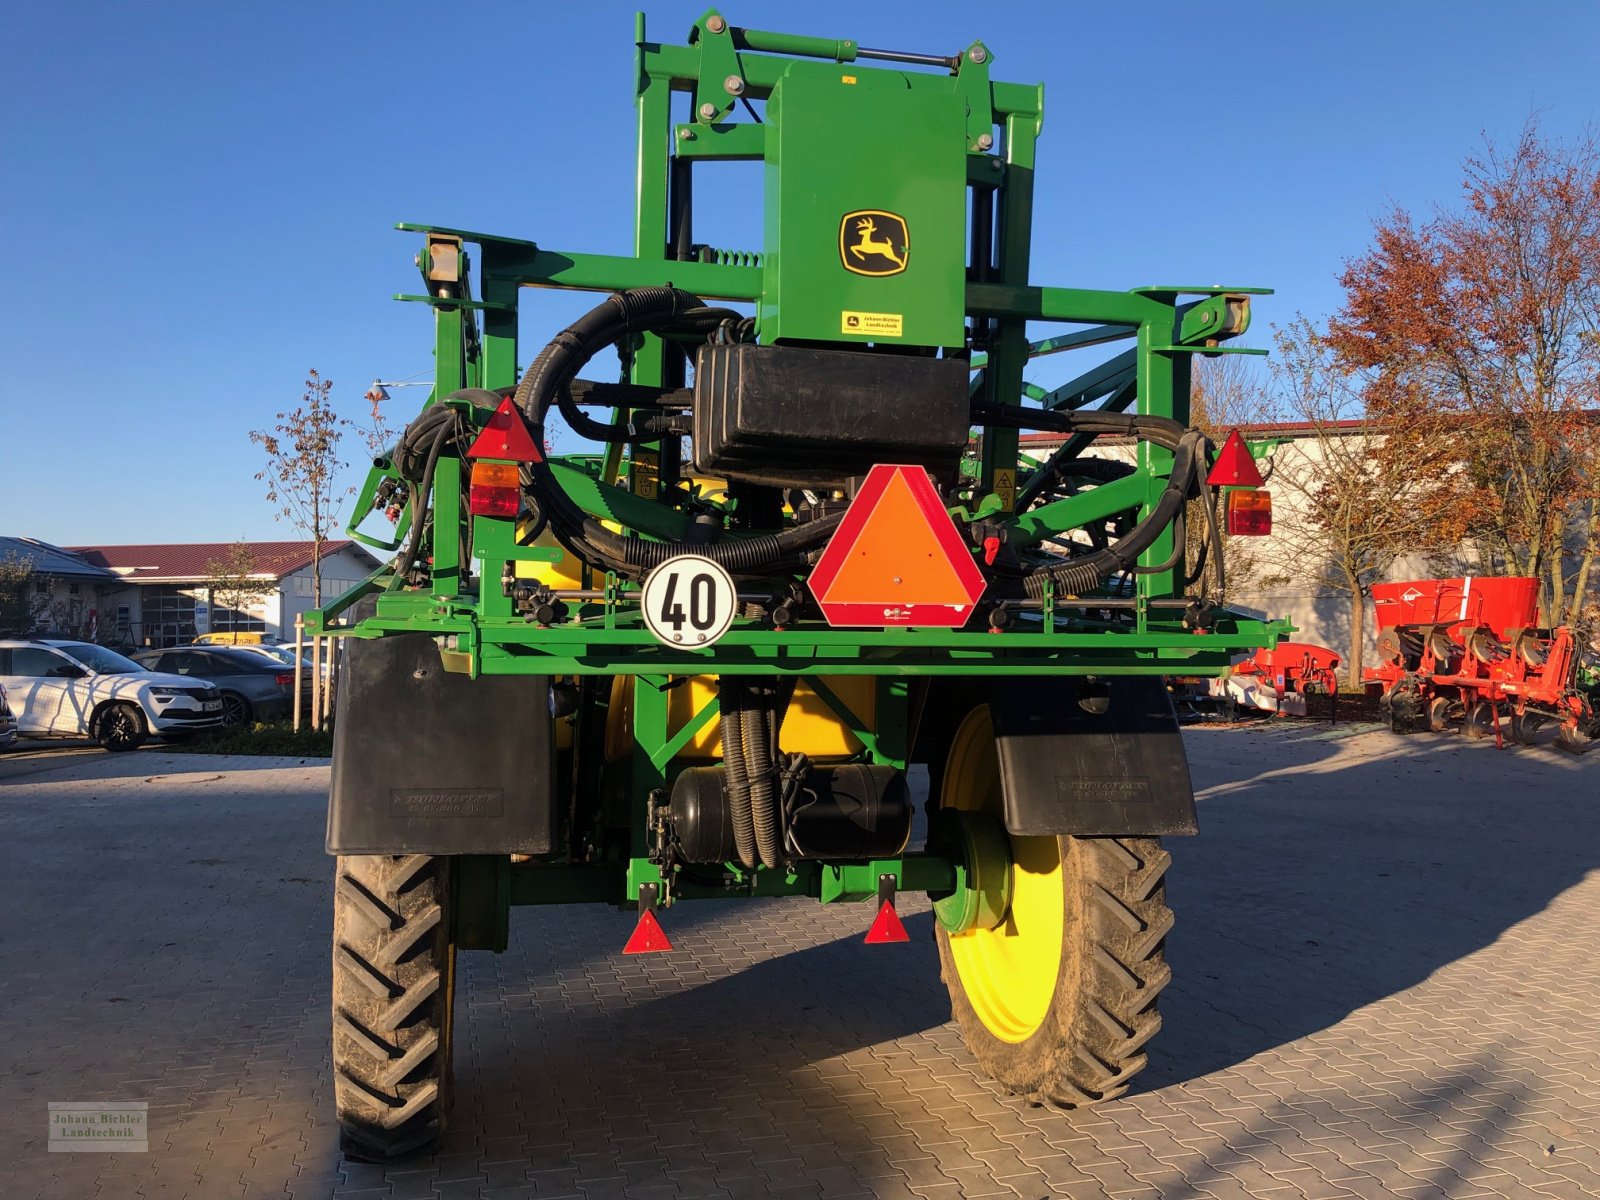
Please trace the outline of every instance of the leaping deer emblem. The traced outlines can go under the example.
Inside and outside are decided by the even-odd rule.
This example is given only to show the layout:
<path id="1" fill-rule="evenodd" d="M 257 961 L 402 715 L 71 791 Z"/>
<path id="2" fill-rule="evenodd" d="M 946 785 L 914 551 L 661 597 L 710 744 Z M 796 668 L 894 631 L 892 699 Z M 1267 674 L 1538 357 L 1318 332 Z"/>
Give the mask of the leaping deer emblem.
<path id="1" fill-rule="evenodd" d="M 865 260 L 867 255 L 876 253 L 887 258 L 897 266 L 903 269 L 906 265 L 904 259 L 897 251 L 890 241 L 876 238 L 876 222 L 868 216 L 857 221 L 855 226 L 860 238 L 855 244 L 848 247 L 851 253 L 859 259 Z"/>

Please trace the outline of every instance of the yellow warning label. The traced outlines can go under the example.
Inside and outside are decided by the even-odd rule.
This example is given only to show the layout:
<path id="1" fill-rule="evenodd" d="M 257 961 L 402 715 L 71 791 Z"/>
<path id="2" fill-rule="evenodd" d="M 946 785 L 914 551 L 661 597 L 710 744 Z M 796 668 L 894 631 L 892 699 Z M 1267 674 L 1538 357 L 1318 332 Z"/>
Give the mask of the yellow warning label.
<path id="1" fill-rule="evenodd" d="M 887 336 L 898 337 L 903 335 L 903 314 L 887 313 L 843 311 L 841 315 L 841 332 L 846 334 Z"/>
<path id="2" fill-rule="evenodd" d="M 1006 511 L 1014 511 L 1016 488 L 1016 472 L 1012 469 L 996 469 L 993 478 L 993 492 L 1001 499 L 1003 507 Z"/>
<path id="3" fill-rule="evenodd" d="M 630 470 L 630 481 L 633 494 L 644 499 L 656 499 L 659 493 L 660 473 L 660 460 L 657 451 L 645 449 L 637 449 L 633 452 Z"/>

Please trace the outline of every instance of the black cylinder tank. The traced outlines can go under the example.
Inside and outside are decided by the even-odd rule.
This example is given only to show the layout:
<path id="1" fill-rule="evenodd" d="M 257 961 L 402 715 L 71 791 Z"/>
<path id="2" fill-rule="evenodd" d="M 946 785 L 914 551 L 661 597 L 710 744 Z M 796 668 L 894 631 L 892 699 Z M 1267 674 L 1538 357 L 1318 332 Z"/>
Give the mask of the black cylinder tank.
<path id="1" fill-rule="evenodd" d="M 784 845 L 791 858 L 855 861 L 896 856 L 904 850 L 911 832 L 913 806 L 904 774 L 896 768 L 881 765 L 851 763 L 811 768 L 802 789 L 783 818 Z M 687 768 L 676 778 L 671 795 L 671 820 L 678 851 L 685 861 L 697 863 L 727 862 L 736 858 L 731 817 L 726 798 L 723 766 Z"/>

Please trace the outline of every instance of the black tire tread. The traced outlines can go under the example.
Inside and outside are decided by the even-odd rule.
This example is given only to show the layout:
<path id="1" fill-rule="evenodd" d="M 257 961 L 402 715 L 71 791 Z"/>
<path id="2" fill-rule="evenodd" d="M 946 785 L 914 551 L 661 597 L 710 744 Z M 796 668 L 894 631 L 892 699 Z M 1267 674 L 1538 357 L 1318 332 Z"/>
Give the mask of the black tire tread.
<path id="1" fill-rule="evenodd" d="M 943 975 L 967 1043 L 982 1067 L 1011 1091 L 1032 1101 L 1072 1109 L 1120 1097 L 1147 1062 L 1144 1047 L 1162 1026 L 1156 999 L 1172 977 L 1163 952 L 1174 917 L 1165 900 L 1164 879 L 1171 857 L 1154 837 L 1061 837 L 1067 907 L 1062 966 L 1052 1010 L 1038 1030 L 1020 1044 L 1001 1041 L 984 1026 L 965 997 L 943 929 L 937 931 Z"/>
<path id="2" fill-rule="evenodd" d="M 448 941 L 448 860 L 412 854 L 408 856 L 346 856 L 338 859 L 334 898 L 333 991 L 333 1052 L 335 1103 L 345 1157 L 359 1161 L 385 1163 L 431 1148 L 442 1135 L 449 1104 L 453 975 L 453 950 Z"/>
<path id="3" fill-rule="evenodd" d="M 96 742 L 103 748 L 113 752 L 122 752 L 136 750 L 149 737 L 149 722 L 139 705 L 125 701 L 112 701 L 103 705 L 94 715 L 90 732 Z M 130 714 L 134 731 L 131 737 L 121 741 L 113 741 L 110 735 L 109 721 L 120 712 Z"/>

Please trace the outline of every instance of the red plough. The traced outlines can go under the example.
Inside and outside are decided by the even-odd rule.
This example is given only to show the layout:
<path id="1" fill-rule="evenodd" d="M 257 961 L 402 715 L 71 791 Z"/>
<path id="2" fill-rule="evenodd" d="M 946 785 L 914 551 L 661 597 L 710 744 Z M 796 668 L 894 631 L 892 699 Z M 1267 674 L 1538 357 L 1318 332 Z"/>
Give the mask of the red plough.
<path id="1" fill-rule="evenodd" d="M 1556 724 L 1558 746 L 1581 753 L 1600 733 L 1600 720 L 1590 699 L 1577 685 L 1580 644 L 1570 627 L 1537 628 L 1537 580 L 1530 578 L 1462 578 L 1374 584 L 1380 665 L 1362 672 L 1369 690 L 1381 691 L 1380 702 L 1395 732 L 1408 733 L 1424 724 L 1437 733 L 1459 725 L 1470 738 L 1509 736 L 1513 741 L 1532 745 L 1542 726 Z"/>

